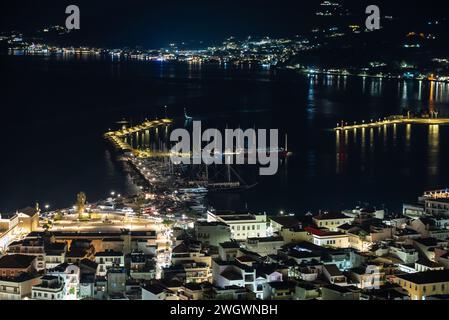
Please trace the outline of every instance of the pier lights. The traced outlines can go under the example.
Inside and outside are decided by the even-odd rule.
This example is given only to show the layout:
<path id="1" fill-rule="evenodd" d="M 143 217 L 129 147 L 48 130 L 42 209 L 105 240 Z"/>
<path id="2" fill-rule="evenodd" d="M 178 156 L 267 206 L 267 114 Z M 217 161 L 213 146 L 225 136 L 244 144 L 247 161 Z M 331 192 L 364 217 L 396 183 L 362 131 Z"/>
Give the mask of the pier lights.
<path id="1" fill-rule="evenodd" d="M 282 210 L 281 209 L 279 213 L 281 214 L 279 215 L 284 215 L 284 211 Z"/>
<path id="2" fill-rule="evenodd" d="M 365 120 L 362 120 L 362 124 L 366 123 L 365 122 Z"/>
<path id="3" fill-rule="evenodd" d="M 121 194 L 118 194 L 117 197 L 120 198 L 121 198 Z"/>
<path id="4" fill-rule="evenodd" d="M 110 194 L 111 196 L 115 196 L 115 191 L 111 191 Z"/>

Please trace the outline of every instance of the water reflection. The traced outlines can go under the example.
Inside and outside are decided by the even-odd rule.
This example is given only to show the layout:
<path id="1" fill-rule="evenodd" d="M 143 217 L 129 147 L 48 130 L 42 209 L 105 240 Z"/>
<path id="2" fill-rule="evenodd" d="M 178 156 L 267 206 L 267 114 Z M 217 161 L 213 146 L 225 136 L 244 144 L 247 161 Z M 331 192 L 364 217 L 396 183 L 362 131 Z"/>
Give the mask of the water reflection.
<path id="1" fill-rule="evenodd" d="M 424 173 L 427 185 L 432 186 L 437 185 L 441 175 L 441 130 L 449 130 L 449 126 L 429 125 L 408 125 L 383 126 L 376 128 L 339 131 L 335 132 L 336 154 L 336 175 L 345 175 L 350 171 L 359 174 L 365 173 L 367 169 L 371 174 L 378 170 L 386 172 L 396 169 L 401 176 L 408 177 L 412 174 L 420 175 Z"/>
<path id="2" fill-rule="evenodd" d="M 435 103 L 434 99 L 435 83 L 434 81 L 431 81 L 430 84 L 429 104 L 429 112 L 431 115 L 434 111 L 435 113 Z"/>
<path id="3" fill-rule="evenodd" d="M 307 98 L 307 119 L 309 120 L 313 120 L 315 116 L 315 108 L 316 110 L 315 101 L 315 89 L 314 89 L 316 78 L 316 77 L 311 76 L 309 82 L 309 86 Z"/>
<path id="4" fill-rule="evenodd" d="M 439 125 L 430 125 L 428 128 L 428 162 L 427 169 L 429 177 L 433 182 L 434 178 L 438 174 L 439 166 Z"/>

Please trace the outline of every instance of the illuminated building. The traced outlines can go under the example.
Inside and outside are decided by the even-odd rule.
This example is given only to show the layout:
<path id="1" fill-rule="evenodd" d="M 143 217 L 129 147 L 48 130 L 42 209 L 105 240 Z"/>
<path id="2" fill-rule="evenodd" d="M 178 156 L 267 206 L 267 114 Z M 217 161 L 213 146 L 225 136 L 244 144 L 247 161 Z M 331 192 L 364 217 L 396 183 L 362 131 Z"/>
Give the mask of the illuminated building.
<path id="1" fill-rule="evenodd" d="M 349 217 L 343 214 L 337 213 L 324 213 L 313 217 L 313 220 L 315 224 L 318 228 L 326 228 L 332 231 L 336 231 L 337 228 L 342 225 L 347 223 L 350 224 L 354 219 L 353 217 Z"/>
<path id="2" fill-rule="evenodd" d="M 267 237 L 267 218 L 266 214 L 261 214 L 241 213 L 235 212 L 213 213 L 209 211 L 208 214 L 208 221 L 215 221 L 222 222 L 230 226 L 231 230 L 231 238 L 235 240 L 245 241 L 248 238 Z"/>
<path id="3" fill-rule="evenodd" d="M 18 276 L 23 273 L 28 273 L 32 274 L 36 272 L 37 257 L 32 255 L 14 254 L 9 255 L 5 255 L 0 258 L 0 277 L 14 277 Z"/>
<path id="4" fill-rule="evenodd" d="M 76 265 L 64 263 L 56 267 L 47 271 L 47 275 L 55 276 L 61 279 L 64 284 L 64 295 L 63 300 L 77 300 L 79 296 L 80 272 L 80 268 Z"/>
<path id="5" fill-rule="evenodd" d="M 337 232 L 332 232 L 325 229 L 319 229 L 308 227 L 306 227 L 305 230 L 312 234 L 313 244 L 320 246 L 326 247 L 343 248 L 348 248 L 350 247 L 348 235 L 343 233 Z"/>
<path id="6" fill-rule="evenodd" d="M 222 222 L 211 222 L 197 221 L 195 224 L 195 233 L 196 239 L 206 245 L 217 247 L 221 243 L 231 240 L 231 232 L 230 227 L 226 224 Z"/>
<path id="7" fill-rule="evenodd" d="M 41 277 L 41 283 L 32 287 L 32 294 L 31 296 L 33 300 L 62 300 L 65 295 L 64 290 L 65 292 L 65 286 L 63 281 L 60 277 L 56 276 L 47 276 L 49 275 Z"/>
<path id="8" fill-rule="evenodd" d="M 14 277 L 6 277 L 0 276 L 0 300 L 21 300 L 26 298 L 30 298 L 32 289 L 33 286 L 41 283 L 40 276 L 27 273 L 23 273 L 18 276 Z"/>
<path id="9" fill-rule="evenodd" d="M 449 270 L 443 270 L 441 271 L 431 271 L 407 274 L 400 275 L 396 275 L 393 281 L 404 289 L 408 292 L 412 300 L 425 300 L 427 297 L 435 295 L 445 295 L 449 294 Z"/>
<path id="10" fill-rule="evenodd" d="M 109 250 L 101 252 L 99 252 L 95 253 L 95 261 L 98 265 L 97 274 L 99 276 L 106 276 L 108 268 L 119 267 L 124 267 L 125 262 L 124 261 L 124 253 L 115 251 Z"/>

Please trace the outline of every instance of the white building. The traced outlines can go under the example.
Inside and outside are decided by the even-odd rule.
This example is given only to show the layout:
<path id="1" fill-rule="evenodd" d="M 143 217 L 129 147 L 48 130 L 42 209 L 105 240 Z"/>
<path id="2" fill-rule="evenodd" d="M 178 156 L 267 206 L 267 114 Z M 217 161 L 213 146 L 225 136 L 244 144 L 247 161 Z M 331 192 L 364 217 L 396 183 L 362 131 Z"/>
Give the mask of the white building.
<path id="1" fill-rule="evenodd" d="M 349 248 L 350 246 L 349 240 L 349 236 L 346 234 L 338 232 L 331 232 L 321 229 L 309 228 L 305 229 L 312 234 L 314 244 L 320 246 L 324 247 L 343 248 Z"/>
<path id="2" fill-rule="evenodd" d="M 220 213 L 208 211 L 208 221 L 211 222 L 215 221 L 223 223 L 229 226 L 231 230 L 231 239 L 239 241 L 245 241 L 249 238 L 267 237 L 267 218 L 266 214 L 256 214 L 246 213 L 228 212 Z"/>
<path id="3" fill-rule="evenodd" d="M 80 269 L 78 266 L 71 264 L 65 263 L 60 265 L 53 269 L 47 270 L 47 275 L 57 276 L 61 278 L 65 285 L 65 290 L 64 288 L 65 295 L 63 300 L 77 300 L 79 296 L 80 276 Z"/>
<path id="4" fill-rule="evenodd" d="M 31 298 L 34 300 L 63 300 L 65 296 L 65 286 L 64 282 L 60 276 L 54 276 L 46 275 L 41 278 L 41 284 L 32 287 L 32 293 Z"/>
<path id="5" fill-rule="evenodd" d="M 119 252 L 111 250 L 107 250 L 102 252 L 97 252 L 95 255 L 95 261 L 98 265 L 97 274 L 99 276 L 106 276 L 108 268 L 119 267 L 124 267 L 124 254 L 121 252 Z"/>
<path id="6" fill-rule="evenodd" d="M 67 251 L 67 244 L 65 243 L 54 243 L 50 244 L 46 244 L 44 250 L 45 248 L 45 263 L 46 269 L 52 269 L 65 262 L 65 259 Z"/>

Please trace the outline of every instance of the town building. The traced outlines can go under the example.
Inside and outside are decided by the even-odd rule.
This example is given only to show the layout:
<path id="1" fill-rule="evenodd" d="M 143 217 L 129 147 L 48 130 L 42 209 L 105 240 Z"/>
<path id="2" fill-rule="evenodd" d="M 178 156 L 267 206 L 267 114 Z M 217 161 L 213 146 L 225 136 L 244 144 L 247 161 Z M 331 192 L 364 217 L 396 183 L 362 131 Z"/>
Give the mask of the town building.
<path id="1" fill-rule="evenodd" d="M 340 232 L 336 232 L 330 231 L 326 229 L 319 229 L 311 227 L 306 227 L 305 230 L 309 232 L 312 236 L 313 244 L 320 246 L 326 247 L 341 248 L 349 248 L 350 246 L 349 239 L 348 235 Z"/>
<path id="2" fill-rule="evenodd" d="M 349 217 L 341 213 L 330 213 L 326 212 L 320 214 L 313 217 L 313 221 L 316 227 L 320 228 L 324 228 L 328 229 L 332 231 L 336 231 L 338 227 L 344 224 L 351 224 L 353 220 L 354 222 L 354 217 Z"/>
<path id="3" fill-rule="evenodd" d="M 293 216 L 285 215 L 281 215 L 279 216 L 271 216 L 267 219 L 269 219 L 269 227 L 272 233 L 280 233 L 283 229 L 287 229 L 302 228 L 302 224 L 300 220 L 297 218 Z"/>
<path id="4" fill-rule="evenodd" d="M 32 255 L 14 254 L 9 255 L 5 255 L 0 258 L 0 277 L 14 277 L 18 276 L 22 273 L 27 273 L 32 274 L 36 273 L 37 269 L 37 257 Z"/>
<path id="5" fill-rule="evenodd" d="M 267 235 L 267 218 L 266 214 L 254 214 L 250 213 L 230 212 L 220 212 L 222 213 L 212 212 L 208 211 L 208 216 L 207 220 L 210 222 L 216 221 L 217 222 L 221 222 L 229 226 L 231 231 L 231 239 L 239 241 L 245 241 L 249 238 L 266 237 Z"/>
<path id="6" fill-rule="evenodd" d="M 256 253 L 262 256 L 267 256 L 271 254 L 276 254 L 280 248 L 284 245 L 284 241 L 282 237 L 262 237 L 258 238 L 248 238 L 245 244 L 245 246 L 248 250 Z"/>
<path id="7" fill-rule="evenodd" d="M 0 300 L 21 300 L 30 298 L 32 289 L 33 286 L 39 284 L 41 281 L 39 275 L 26 273 L 21 273 L 20 275 L 12 277 L 4 277 L 0 276 Z"/>
<path id="8" fill-rule="evenodd" d="M 64 290 L 65 296 L 64 294 L 63 300 L 77 300 L 79 296 L 80 279 L 81 277 L 80 267 L 76 265 L 67 263 L 63 263 L 52 269 L 47 270 L 47 275 L 58 277 L 64 284 Z"/>
<path id="9" fill-rule="evenodd" d="M 195 234 L 196 239 L 205 245 L 208 246 L 218 247 L 219 244 L 230 240 L 231 238 L 231 231 L 230 226 L 224 223 L 216 221 L 212 222 L 202 221 L 197 221 L 194 228 Z"/>
<path id="10" fill-rule="evenodd" d="M 16 241 L 10 244 L 8 248 L 8 254 L 18 254 L 36 256 L 36 270 L 41 271 L 45 270 L 46 266 L 45 262 L 46 256 L 44 245 L 44 240 L 41 238 L 37 239 L 25 239 L 20 241 Z"/>
<path id="11" fill-rule="evenodd" d="M 428 297 L 436 295 L 445 295 L 449 294 L 449 270 L 439 270 L 437 271 L 432 271 L 413 273 L 398 275 L 394 276 L 393 282 L 397 284 L 408 292 L 412 300 L 424 300 Z"/>
<path id="12" fill-rule="evenodd" d="M 41 278 L 41 283 L 32 287 L 32 293 L 31 298 L 34 300 L 63 300 L 65 296 L 65 285 L 61 277 L 55 276 L 46 275 Z"/>
<path id="13" fill-rule="evenodd" d="M 125 260 L 124 255 L 122 252 L 118 252 L 110 250 L 106 250 L 108 251 L 96 252 L 94 256 L 95 257 L 94 262 L 98 265 L 97 274 L 99 276 L 106 276 L 108 268 L 120 267 L 124 267 L 125 265 Z"/>

